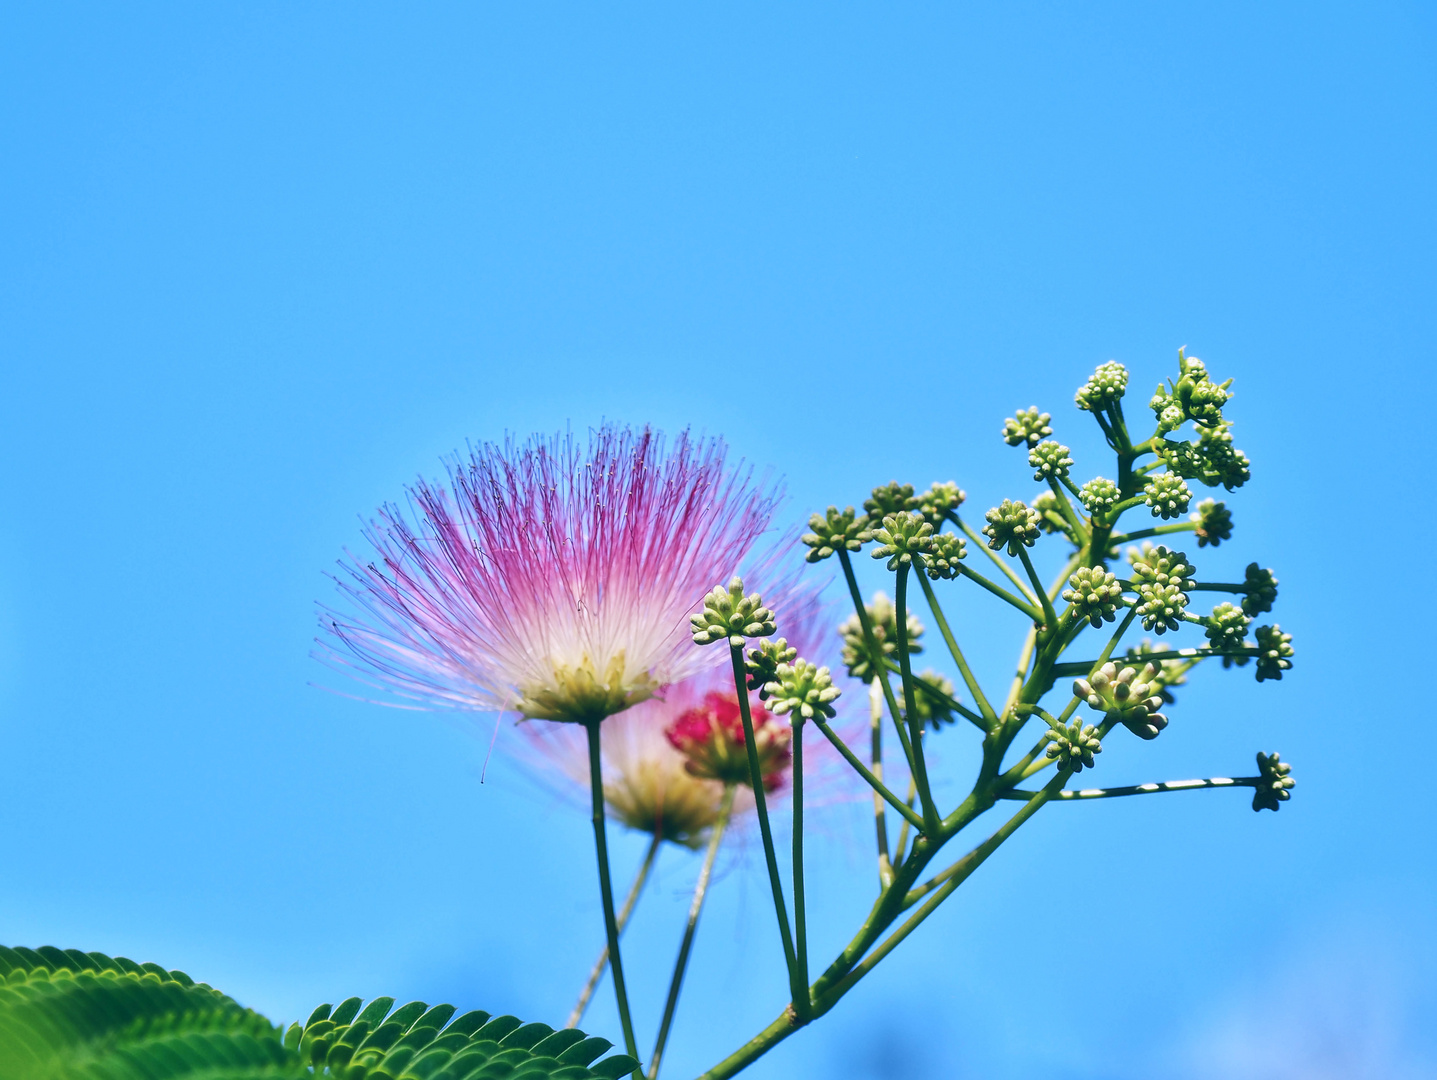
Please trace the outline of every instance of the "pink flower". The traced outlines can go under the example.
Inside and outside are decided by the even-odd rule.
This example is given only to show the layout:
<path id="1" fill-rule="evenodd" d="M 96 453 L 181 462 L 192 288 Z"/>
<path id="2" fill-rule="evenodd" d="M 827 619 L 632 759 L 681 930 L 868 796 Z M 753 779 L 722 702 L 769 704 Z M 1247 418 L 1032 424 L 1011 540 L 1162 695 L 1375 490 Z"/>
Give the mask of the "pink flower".
<path id="1" fill-rule="evenodd" d="M 705 694 L 701 703 L 681 712 L 665 731 L 668 741 L 685 756 L 685 770 L 697 777 L 729 783 L 747 783 L 751 780 L 745 735 L 736 692 L 712 690 Z M 750 709 L 763 784 L 766 791 L 773 791 L 782 783 L 784 772 L 791 763 L 791 728 L 760 706 L 752 703 Z"/>
<path id="2" fill-rule="evenodd" d="M 421 707 L 519 711 L 524 717 L 587 723 L 619 712 L 725 659 L 691 644 L 687 618 L 714 584 L 737 572 L 774 514 L 775 494 L 743 470 L 727 468 L 723 442 L 680 434 L 668 449 L 658 433 L 607 425 L 593 431 L 582 449 L 571 434 L 480 446 L 449 463 L 449 484 L 417 483 L 409 492 L 408 508 L 385 505 L 365 533 L 377 557 L 343 564 L 348 575 L 336 581 L 355 606 L 350 615 L 324 609 L 324 624 L 341 649 L 321 642 L 328 658 Z"/>

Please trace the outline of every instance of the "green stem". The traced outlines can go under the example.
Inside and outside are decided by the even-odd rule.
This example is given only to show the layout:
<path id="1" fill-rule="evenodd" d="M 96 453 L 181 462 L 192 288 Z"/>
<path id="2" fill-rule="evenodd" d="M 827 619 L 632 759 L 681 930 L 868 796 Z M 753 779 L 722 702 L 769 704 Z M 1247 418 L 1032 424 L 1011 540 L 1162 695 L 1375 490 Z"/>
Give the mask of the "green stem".
<path id="1" fill-rule="evenodd" d="M 1064 485 L 1068 486 L 1077 497 L 1078 491 L 1064 475 L 1061 482 L 1053 477 L 1048 477 L 1048 483 L 1059 505 L 1061 514 L 1073 530 L 1079 548 L 1089 542 L 1090 532 L 1077 513 L 1063 489 Z"/>
<path id="2" fill-rule="evenodd" d="M 1202 660 L 1210 657 L 1227 656 L 1259 656 L 1261 651 L 1254 647 L 1217 651 L 1207 648 L 1192 648 L 1142 654 L 1138 659 L 1144 663 L 1150 662 L 1159 663 L 1174 660 Z M 1055 678 L 1070 675 L 1086 676 L 1094 667 L 1106 662 L 1106 656 L 1095 661 L 1090 661 L 1058 664 L 1054 665 L 1053 672 Z"/>
<path id="3" fill-rule="evenodd" d="M 800 996 L 807 1000 L 806 987 L 798 983 L 795 955 L 767 809 L 763 779 L 746 685 L 746 673 L 742 646 L 730 645 L 731 657 L 750 770 L 750 776 L 771 887 L 772 895 L 786 963 L 796 1006 Z"/>
<path id="4" fill-rule="evenodd" d="M 595 719 L 585 723 L 588 737 L 592 815 L 601 896 L 613 982 L 626 1049 L 629 1056 L 638 1061 L 638 1053 L 624 979 L 617 922 L 613 899 L 606 836 L 606 825 L 600 737 L 601 719 Z M 635 1067 L 635 1077 L 642 1080 L 641 1068 Z"/>
<path id="5" fill-rule="evenodd" d="M 1155 536 L 1166 535 L 1181 532 L 1187 532 L 1196 531 L 1197 523 L 1189 521 L 1180 523 L 1147 528 L 1111 537 L 1108 543 L 1116 545 Z"/>
<path id="6" fill-rule="evenodd" d="M 626 899 L 617 916 L 617 927 L 620 935 L 626 926 L 654 863 L 663 839 L 662 831 L 656 831 L 633 881 Z M 569 1029 L 577 1027 L 583 1016 L 594 991 L 608 965 L 609 952 L 606 944 L 592 969 L 588 979 L 565 1025 Z"/>
<path id="7" fill-rule="evenodd" d="M 1084 801 L 1092 799 L 1152 794 L 1168 792 L 1233 787 L 1257 787 L 1263 782 L 1262 777 L 1244 777 L 1236 778 L 1215 777 L 1211 778 L 1154 783 L 1100 789 L 1062 790 L 1053 797 L 1058 801 Z M 1031 798 L 1036 792 L 1014 789 L 999 793 L 997 798 L 1014 800 Z"/>
<path id="8" fill-rule="evenodd" d="M 911 822 L 906 815 L 900 830 L 895 849 L 895 865 L 901 865 L 905 853 L 911 825 L 916 823 L 921 834 L 922 829 L 921 820 L 914 815 Z M 910 776 L 907 798 L 905 804 L 910 810 L 916 798 L 916 785 Z"/>
<path id="9" fill-rule="evenodd" d="M 792 733 L 793 816 L 792 821 L 792 875 L 795 900 L 794 907 L 795 952 L 798 970 L 796 980 L 803 991 L 800 998 L 794 1000 L 795 1007 L 801 1017 L 809 1012 L 809 983 L 806 920 L 806 905 L 803 851 L 804 824 L 803 819 L 803 717 L 794 711 Z"/>
<path id="10" fill-rule="evenodd" d="M 882 726 L 883 718 L 883 702 L 876 678 L 868 684 L 870 720 L 870 747 L 872 770 L 865 778 L 874 789 L 873 796 L 878 866 L 881 890 L 891 884 L 893 876 L 884 806 L 884 794 L 887 790 L 883 782 Z M 826 730 L 826 724 L 819 727 L 862 776 L 867 771 L 837 735 Z"/>
<path id="11" fill-rule="evenodd" d="M 1062 773 L 1040 791 L 1031 794 L 1024 807 L 985 841 L 942 874 L 944 880 L 930 899 L 825 995 L 820 1005 L 827 1008 L 878 964 L 954 891 L 1010 836 L 1054 795 L 1068 774 Z M 905 908 L 913 903 L 905 896 Z"/>
<path id="12" fill-rule="evenodd" d="M 907 808 L 889 788 L 872 772 L 863 763 L 832 729 L 827 722 L 815 718 L 815 722 L 819 728 L 844 758 L 872 788 L 876 797 L 880 797 L 890 805 L 905 818 L 922 830 L 924 824 L 923 819 Z M 883 835 L 882 850 L 886 854 L 886 835 Z M 876 804 L 875 813 L 882 814 L 881 806 Z"/>
<path id="13" fill-rule="evenodd" d="M 1035 623 L 1042 621 L 1042 616 L 1038 608 L 1020 599 L 975 571 L 960 563 L 958 569 L 961 576 L 969 579 L 1019 610 Z"/>
<path id="14" fill-rule="evenodd" d="M 730 783 L 725 786 L 723 795 L 692 899 L 686 926 L 672 978 L 648 1073 L 649 1080 L 656 1079 L 676 1008 L 699 917 L 704 904 L 717 852 L 730 816 L 737 786 Z"/>
<path id="15" fill-rule="evenodd" d="M 979 708 L 983 718 L 990 726 L 997 724 L 997 716 L 968 665 L 964 656 L 953 635 L 933 589 L 925 574 L 919 573 L 918 579 L 930 609 L 968 690 Z"/>
<path id="16" fill-rule="evenodd" d="M 889 681 L 886 665 L 882 663 L 883 653 L 878 645 L 867 607 L 859 590 L 847 549 L 839 547 L 837 552 L 864 637 L 865 645 L 879 681 L 902 748 L 911 771 L 913 767 L 913 753 L 903 726 L 901 711 Z"/>
<path id="17" fill-rule="evenodd" d="M 905 700 L 905 716 L 908 720 L 914 763 L 913 776 L 916 783 L 927 834 L 934 837 L 938 835 L 940 819 L 933 801 L 927 772 L 923 743 L 923 725 L 916 706 L 915 686 L 911 669 L 910 645 L 907 633 L 907 581 L 911 568 L 908 564 L 900 564 L 897 570 L 895 593 L 895 616 L 898 650 Z"/>
<path id="18" fill-rule="evenodd" d="M 1018 549 L 1018 555 L 1041 601 L 1045 623 L 1048 628 L 1056 630 L 1058 623 L 1058 617 L 1045 589 L 1032 564 L 1026 548 L 1020 545 Z"/>

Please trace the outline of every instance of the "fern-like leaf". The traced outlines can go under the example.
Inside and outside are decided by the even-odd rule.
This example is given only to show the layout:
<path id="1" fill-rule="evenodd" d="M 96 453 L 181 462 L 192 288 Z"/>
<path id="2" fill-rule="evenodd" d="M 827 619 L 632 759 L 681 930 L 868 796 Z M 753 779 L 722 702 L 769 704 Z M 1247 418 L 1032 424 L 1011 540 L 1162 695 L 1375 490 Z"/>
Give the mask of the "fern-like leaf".
<path id="1" fill-rule="evenodd" d="M 613 1044 L 581 1032 L 475 1011 L 457 1015 L 453 1005 L 430 1006 L 417 1001 L 395 1008 L 393 998 L 380 997 L 366 1004 L 357 997 L 315 1009 L 307 1020 L 284 1031 L 253 1010 L 178 971 L 79 950 L 0 948 L 0 1076 L 7 1080 L 306 1080 L 323 1076 L 355 1080 L 612 1080 L 633 1070 L 638 1063 L 623 1055 L 604 1056 Z"/>

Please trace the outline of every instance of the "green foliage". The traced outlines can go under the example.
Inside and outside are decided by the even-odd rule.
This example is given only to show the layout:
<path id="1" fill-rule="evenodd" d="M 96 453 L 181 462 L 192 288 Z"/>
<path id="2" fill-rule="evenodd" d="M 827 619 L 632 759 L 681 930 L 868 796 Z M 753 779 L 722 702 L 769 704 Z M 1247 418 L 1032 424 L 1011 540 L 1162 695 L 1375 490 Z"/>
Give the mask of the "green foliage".
<path id="1" fill-rule="evenodd" d="M 378 998 L 362 1009 L 359 998 L 317 1008 L 304 1025 L 294 1024 L 284 1033 L 264 1017 L 181 972 L 77 950 L 0 948 L 0 1078 L 15 1080 L 297 1080 L 321 1075 L 351 1080 L 592 1080 L 619 1077 L 637 1065 L 622 1054 L 599 1060 L 612 1046 L 606 1039 L 475 1011 L 455 1018 L 455 1007 L 414 1002 L 392 1011 L 393 998 Z"/>

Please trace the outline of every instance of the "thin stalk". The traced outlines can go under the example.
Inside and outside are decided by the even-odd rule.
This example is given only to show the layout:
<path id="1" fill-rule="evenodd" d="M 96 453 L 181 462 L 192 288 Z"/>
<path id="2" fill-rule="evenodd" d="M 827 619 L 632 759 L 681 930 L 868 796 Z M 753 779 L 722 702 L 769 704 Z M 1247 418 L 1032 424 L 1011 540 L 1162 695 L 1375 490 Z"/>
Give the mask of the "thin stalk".
<path id="1" fill-rule="evenodd" d="M 880 689 L 876 679 L 869 683 L 868 690 L 870 717 L 870 750 L 872 766 L 870 785 L 874 787 L 873 799 L 880 889 L 885 888 L 892 882 L 893 871 L 889 848 L 883 792 L 887 790 L 883 783 L 882 729 L 883 707 Z M 841 755 L 847 749 L 835 733 L 830 735 L 823 724 L 820 728 L 840 750 Z"/>
<path id="2" fill-rule="evenodd" d="M 1007 716 L 1013 707 L 1017 703 L 1019 694 L 1026 679 L 1036 643 L 1036 626 L 1029 628 L 1020 652 L 1014 679 L 1004 705 L 1003 716 Z"/>
<path id="3" fill-rule="evenodd" d="M 676 1008 L 699 917 L 704 904 L 716 856 L 731 813 L 737 787 L 731 783 L 726 785 L 694 892 L 683 937 L 671 981 L 663 1015 L 648 1072 L 649 1080 L 656 1078 Z"/>
<path id="4" fill-rule="evenodd" d="M 911 677 L 915 686 L 929 694 L 935 699 L 974 724 L 978 729 L 986 733 L 987 727 L 983 717 L 964 706 L 958 699 L 947 693 L 931 681 L 916 675 Z M 886 658 L 885 663 L 890 671 L 901 674 L 902 666 Z"/>
<path id="5" fill-rule="evenodd" d="M 838 547 L 837 552 L 864 637 L 866 648 L 875 668 L 875 676 L 879 681 L 902 747 L 911 772 L 913 765 L 913 753 L 908 738 L 903 729 L 900 709 L 888 678 L 886 667 L 881 661 L 884 653 L 879 649 L 867 608 L 857 584 L 848 551 L 843 547 Z"/>
<path id="6" fill-rule="evenodd" d="M 1254 647 L 1217 651 L 1207 648 L 1191 648 L 1141 654 L 1140 660 L 1145 663 L 1149 662 L 1158 663 L 1173 660 L 1202 660 L 1210 657 L 1227 656 L 1242 656 L 1255 657 L 1261 655 L 1261 650 Z M 1106 657 L 1095 661 L 1055 664 L 1053 670 L 1054 677 L 1062 677 L 1066 675 L 1086 675 L 1093 667 L 1105 662 Z"/>
<path id="7" fill-rule="evenodd" d="M 909 723 L 914 765 L 913 773 L 926 827 L 924 831 L 930 836 L 937 837 L 941 819 L 933 802 L 922 742 L 923 726 L 916 705 L 915 689 L 911 668 L 910 645 L 907 634 L 907 580 L 912 567 L 901 563 L 897 569 L 895 593 L 895 617 L 898 649 L 905 700 L 905 714 Z"/>
<path id="8" fill-rule="evenodd" d="M 663 839 L 662 832 L 656 831 L 643 860 L 640 865 L 624 903 L 617 916 L 617 926 L 620 933 L 624 930 L 650 873 Z M 583 1016 L 594 991 L 608 965 L 608 949 L 606 945 L 592 968 L 587 981 L 565 1025 L 569 1029 L 577 1027 Z"/>
<path id="9" fill-rule="evenodd" d="M 920 924 L 1010 836 L 1054 795 L 1068 774 L 1063 772 L 1039 792 L 1033 793 L 1023 807 L 991 836 L 941 875 L 946 878 L 927 902 L 825 994 L 822 1004 L 826 1006 L 840 997 L 879 963 Z"/>
<path id="10" fill-rule="evenodd" d="M 613 983 L 627 1054 L 638 1061 L 638 1054 L 623 972 L 617 921 L 613 900 L 607 844 L 600 736 L 601 720 L 595 719 L 585 723 L 588 737 L 592 815 L 601 897 Z M 642 1080 L 641 1068 L 636 1067 L 634 1073 L 637 1080 Z"/>
<path id="11" fill-rule="evenodd" d="M 955 521 L 973 544 L 977 545 L 1012 583 L 1027 600 L 1036 606 L 1037 600 L 1036 596 L 1030 595 L 1026 585 L 1016 574 L 993 550 L 989 548 L 985 539 L 955 515 L 949 514 L 950 520 Z"/>
<path id="12" fill-rule="evenodd" d="M 953 635 L 932 587 L 925 575 L 920 573 L 918 578 L 927 602 L 947 646 L 973 699 L 978 706 L 983 718 L 991 725 L 997 724 L 997 716 L 968 665 L 964 656 Z"/>
<path id="13" fill-rule="evenodd" d="M 1150 537 L 1185 532 L 1196 531 L 1197 523 L 1189 521 L 1178 523 L 1141 529 L 1111 537 L 1109 543 L 1116 545 Z"/>
<path id="14" fill-rule="evenodd" d="M 1072 488 L 1071 482 L 1065 476 L 1061 483 L 1056 479 L 1049 476 L 1048 483 L 1059 505 L 1060 511 L 1063 517 L 1074 531 L 1079 547 L 1086 545 L 1090 538 L 1090 532 L 1072 505 L 1063 489 L 1064 484 Z M 1077 489 L 1073 487 L 1074 495 L 1078 494 Z"/>
<path id="15" fill-rule="evenodd" d="M 1242 777 L 1238 778 L 1214 777 L 1213 778 L 1184 780 L 1099 789 L 1061 790 L 1053 798 L 1058 801 L 1084 801 L 1093 799 L 1229 787 L 1256 787 L 1262 783 L 1262 777 Z M 1014 800 L 1031 798 L 1036 792 L 1014 789 L 999 793 L 997 798 Z"/>
<path id="16" fill-rule="evenodd" d="M 845 759 L 873 789 L 876 797 L 885 801 L 909 821 L 919 828 L 923 828 L 923 819 L 905 806 L 889 788 L 865 766 L 825 721 L 814 720 L 818 727 Z M 881 840 L 881 852 L 887 854 L 886 834 Z M 881 814 L 881 808 L 876 808 L 876 814 Z"/>
<path id="17" fill-rule="evenodd" d="M 795 951 L 797 963 L 797 984 L 803 988 L 803 1008 L 799 1015 L 806 1015 L 809 997 L 808 992 L 809 982 L 806 919 L 806 905 L 803 854 L 803 738 L 804 718 L 794 712 L 792 732 L 792 775 L 793 779 L 792 810 L 792 875 L 794 895 L 794 917 Z"/>
<path id="18" fill-rule="evenodd" d="M 1042 618 L 1038 608 L 1032 604 L 1025 602 L 966 566 L 959 564 L 958 570 L 961 576 L 969 579 L 1019 610 L 1035 622 L 1040 622 Z"/>
<path id="19" fill-rule="evenodd" d="M 750 770 L 750 776 L 778 924 L 796 1009 L 800 996 L 807 1001 L 806 985 L 798 984 L 794 949 L 766 804 L 762 773 L 757 751 L 756 738 L 746 687 L 746 670 L 741 646 L 730 646 L 731 657 Z"/>
<path id="20" fill-rule="evenodd" d="M 1057 629 L 1058 617 L 1045 589 L 1032 564 L 1026 548 L 1019 544 L 1018 555 L 1041 601 L 1045 623 L 1052 629 Z"/>
<path id="21" fill-rule="evenodd" d="M 911 825 L 910 819 L 906 817 L 900 830 L 895 850 L 895 863 L 901 865 L 905 853 Z M 911 809 L 916 797 L 916 785 L 910 776 L 906 805 Z"/>

